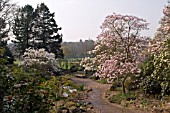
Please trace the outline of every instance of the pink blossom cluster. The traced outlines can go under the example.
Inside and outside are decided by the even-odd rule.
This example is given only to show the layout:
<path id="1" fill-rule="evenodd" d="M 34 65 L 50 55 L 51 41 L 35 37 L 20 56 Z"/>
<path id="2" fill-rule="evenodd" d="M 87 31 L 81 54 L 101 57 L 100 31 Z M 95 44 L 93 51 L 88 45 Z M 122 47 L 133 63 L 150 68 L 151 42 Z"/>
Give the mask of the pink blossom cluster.
<path id="1" fill-rule="evenodd" d="M 96 74 L 95 72 L 95 76 L 99 76 L 101 78 L 116 78 L 120 76 L 122 77 L 127 75 L 134 74 L 138 75 L 140 72 L 140 70 L 138 66 L 139 66 L 139 63 L 136 58 L 136 61 L 131 61 L 125 58 L 127 57 L 123 56 L 123 54 L 119 53 L 113 57 L 112 56 L 110 60 L 106 60 L 105 62 L 100 65 L 98 70 Z"/>
<path id="2" fill-rule="evenodd" d="M 148 49 L 148 54 L 157 55 L 155 56 L 159 55 L 160 52 L 163 51 L 164 47 L 163 48 L 164 44 L 165 41 L 160 40 L 155 38 L 156 39 L 154 39 L 149 42 Z"/>

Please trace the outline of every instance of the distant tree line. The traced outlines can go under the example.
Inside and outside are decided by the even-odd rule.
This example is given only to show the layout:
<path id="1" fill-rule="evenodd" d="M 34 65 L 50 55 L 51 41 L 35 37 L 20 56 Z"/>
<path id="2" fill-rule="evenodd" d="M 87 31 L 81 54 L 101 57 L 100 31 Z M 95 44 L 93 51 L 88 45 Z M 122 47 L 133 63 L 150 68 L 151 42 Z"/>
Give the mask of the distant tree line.
<path id="1" fill-rule="evenodd" d="M 79 42 L 63 42 L 61 47 L 63 50 L 65 57 L 66 58 L 80 58 L 89 57 L 93 57 L 93 55 L 88 54 L 88 51 L 90 51 L 94 49 L 94 41 L 90 39 L 84 41 L 80 40 Z"/>

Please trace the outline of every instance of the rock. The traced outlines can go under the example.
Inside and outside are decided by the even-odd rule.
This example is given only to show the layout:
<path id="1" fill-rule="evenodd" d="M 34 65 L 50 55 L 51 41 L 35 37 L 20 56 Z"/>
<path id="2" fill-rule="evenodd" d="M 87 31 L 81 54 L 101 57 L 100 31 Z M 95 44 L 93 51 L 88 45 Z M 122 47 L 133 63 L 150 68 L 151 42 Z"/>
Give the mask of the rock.
<path id="1" fill-rule="evenodd" d="M 86 102 L 85 105 L 90 105 L 92 103 L 90 102 Z"/>
<path id="2" fill-rule="evenodd" d="M 71 101 L 70 102 L 66 102 L 66 106 L 70 108 L 70 107 L 75 105 L 76 103 Z"/>
<path id="3" fill-rule="evenodd" d="M 69 91 L 70 93 L 77 92 L 77 89 L 69 89 Z"/>
<path id="4" fill-rule="evenodd" d="M 163 110 L 161 109 L 156 109 L 156 107 L 153 111 L 153 113 L 162 113 Z"/>
<path id="5" fill-rule="evenodd" d="M 72 106 L 68 109 L 72 112 L 70 113 L 74 113 L 72 111 L 77 108 L 74 106 Z"/>
<path id="6" fill-rule="evenodd" d="M 168 103 L 165 105 L 165 109 L 170 110 L 170 103 Z"/>
<path id="7" fill-rule="evenodd" d="M 59 108 L 57 112 L 58 113 L 69 113 L 69 109 L 65 108 Z"/>
<path id="8" fill-rule="evenodd" d="M 81 106 L 80 109 L 82 112 L 86 112 L 86 108 Z"/>
<path id="9" fill-rule="evenodd" d="M 63 97 L 68 97 L 69 96 L 68 93 L 64 92 L 63 95 Z"/>
<path id="10" fill-rule="evenodd" d="M 82 111 L 78 108 L 76 108 L 72 110 L 71 113 L 82 113 Z"/>
<path id="11" fill-rule="evenodd" d="M 92 91 L 92 88 L 91 87 L 87 87 L 86 91 L 87 89 L 87 93 L 88 92 Z"/>
<path id="12" fill-rule="evenodd" d="M 58 102 L 57 105 L 60 106 L 64 106 L 65 104 L 66 103 L 62 100 Z"/>
<path id="13" fill-rule="evenodd" d="M 93 109 L 93 107 L 90 103 L 90 105 L 87 105 L 87 108 Z"/>
<path id="14" fill-rule="evenodd" d="M 97 111 L 93 109 L 88 108 L 86 112 L 87 113 L 97 113 Z"/>
<path id="15" fill-rule="evenodd" d="M 69 111 L 67 110 L 62 110 L 62 113 L 69 113 Z"/>
<path id="16" fill-rule="evenodd" d="M 89 108 L 87 108 L 87 111 L 91 111 L 91 109 Z"/>
<path id="17" fill-rule="evenodd" d="M 163 113 L 170 113 L 170 109 L 165 109 L 164 108 Z"/>

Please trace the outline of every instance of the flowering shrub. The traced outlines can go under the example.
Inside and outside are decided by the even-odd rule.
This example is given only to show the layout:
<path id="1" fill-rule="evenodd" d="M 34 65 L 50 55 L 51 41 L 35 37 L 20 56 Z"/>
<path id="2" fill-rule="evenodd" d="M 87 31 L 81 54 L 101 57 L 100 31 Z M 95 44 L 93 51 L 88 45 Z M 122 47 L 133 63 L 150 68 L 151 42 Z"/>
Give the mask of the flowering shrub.
<path id="1" fill-rule="evenodd" d="M 45 51 L 46 50 L 42 48 L 42 49 L 35 50 L 35 49 L 28 48 L 27 50 L 26 48 L 26 51 L 22 57 L 23 57 L 23 63 L 22 61 L 23 65 L 28 66 L 30 66 L 37 63 L 42 64 L 47 64 L 52 61 L 55 60 L 55 55 L 53 53 L 49 53 Z"/>
<path id="2" fill-rule="evenodd" d="M 122 80 L 123 92 L 125 93 L 124 83 L 127 77 L 133 75 L 139 75 L 140 71 L 139 65 L 140 63 L 143 58 L 140 53 L 147 45 L 147 37 L 144 37 L 140 36 L 140 31 L 148 29 L 148 27 L 147 29 L 148 23 L 146 23 L 146 20 L 134 16 L 115 14 L 114 12 L 114 14 L 107 16 L 102 24 L 101 28 L 102 30 L 101 34 L 98 35 L 95 47 L 96 48 L 89 53 L 94 54 L 96 54 L 95 58 L 92 58 L 90 63 L 89 59 L 84 59 L 89 62 L 85 63 L 82 60 L 82 63 L 85 66 L 93 65 L 97 65 L 97 71 L 94 76 L 98 76 L 101 78 L 121 78 Z"/>
<path id="3" fill-rule="evenodd" d="M 157 92 L 153 94 L 159 94 L 161 93 L 162 96 L 168 94 L 170 94 L 170 74 L 169 76 L 170 70 L 170 37 L 169 39 L 170 33 L 170 26 L 169 22 L 170 16 L 170 6 L 168 5 L 169 6 L 165 6 L 164 12 L 164 16 L 161 21 L 161 25 L 157 32 L 157 33 L 154 39 L 150 42 L 148 50 L 149 52 L 149 56 L 151 56 L 147 62 L 144 66 L 143 73 L 145 77 L 143 85 L 143 90 L 147 93 L 151 93 L 151 95 L 153 91 L 157 90 Z M 155 86 L 159 86 L 160 87 L 155 87 Z M 154 85 L 152 84 L 150 83 L 154 83 Z M 155 85 L 156 84 L 158 85 Z"/>
<path id="4" fill-rule="evenodd" d="M 29 69 L 31 67 L 35 69 L 42 70 L 40 71 L 47 72 L 53 72 L 52 74 L 56 73 L 60 71 L 59 68 L 59 67 L 56 61 L 55 56 L 53 53 L 49 53 L 46 51 L 44 50 L 46 49 L 40 49 L 36 50 L 34 49 L 28 48 L 22 57 L 23 57 L 23 61 L 21 63 L 22 67 L 23 65 L 24 67 Z"/>
<path id="5" fill-rule="evenodd" d="M 160 53 L 158 54 L 155 53 L 151 55 L 153 55 L 153 56 L 151 60 L 145 64 L 145 73 L 142 74 L 145 74 L 146 78 L 150 78 L 145 80 L 149 80 L 150 79 L 158 82 L 157 85 L 158 83 L 161 87 L 160 89 L 159 87 L 159 92 L 160 92 L 163 94 L 161 95 L 170 94 L 170 78 L 169 80 L 170 76 L 169 77 L 170 69 L 170 52 L 169 54 L 170 49 L 169 44 L 170 44 L 170 40 L 167 40 L 162 47 L 161 51 L 157 51 Z M 150 84 L 143 84 L 144 87 L 149 87 L 150 88 L 154 90 L 157 90 L 150 86 L 152 84 Z M 145 88 L 143 89 L 146 90 Z"/>
<path id="6" fill-rule="evenodd" d="M 48 90 L 42 86 L 41 85 L 41 84 L 46 82 L 47 79 L 42 76 L 42 73 L 45 73 L 37 69 L 31 68 L 27 65 L 29 68 L 26 69 L 19 66 L 14 65 L 6 65 L 6 61 L 7 63 L 4 53 L 4 49 L 0 49 L 0 56 L 4 56 L 0 58 L 0 105 L 0 112 L 5 113 L 11 112 L 9 113 L 18 112 L 31 112 L 29 113 L 35 112 L 39 112 L 44 113 L 49 112 L 54 102 L 54 100 Z"/>

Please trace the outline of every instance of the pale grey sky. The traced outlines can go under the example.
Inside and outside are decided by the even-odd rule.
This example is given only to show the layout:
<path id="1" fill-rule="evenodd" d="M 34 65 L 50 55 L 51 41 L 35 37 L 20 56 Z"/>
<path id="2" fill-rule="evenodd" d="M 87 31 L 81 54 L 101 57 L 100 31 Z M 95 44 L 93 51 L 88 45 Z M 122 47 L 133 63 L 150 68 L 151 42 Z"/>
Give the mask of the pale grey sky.
<path id="1" fill-rule="evenodd" d="M 104 18 L 108 15 L 113 13 L 114 12 L 120 14 L 124 14 L 137 16 L 145 19 L 150 23 L 149 28 L 150 28 L 148 31 L 141 33 L 147 36 L 154 36 L 154 34 L 159 25 L 158 23 L 161 18 L 162 18 L 163 14 L 162 12 L 165 5 L 167 5 L 167 0 L 13 0 L 14 3 L 15 1 L 19 5 L 23 6 L 27 4 L 33 5 L 34 9 L 38 3 L 44 2 L 49 8 L 51 12 L 55 12 L 55 18 L 57 23 L 62 29 L 61 33 L 63 34 L 63 41 L 78 41 L 81 39 L 85 40 L 90 38 L 95 40 L 97 35 L 100 33 L 100 26 L 104 20 Z"/>

